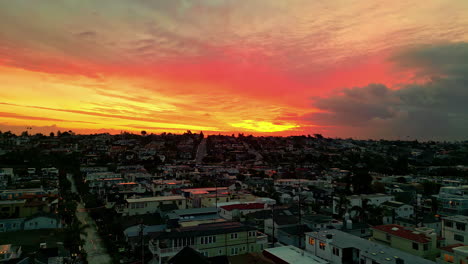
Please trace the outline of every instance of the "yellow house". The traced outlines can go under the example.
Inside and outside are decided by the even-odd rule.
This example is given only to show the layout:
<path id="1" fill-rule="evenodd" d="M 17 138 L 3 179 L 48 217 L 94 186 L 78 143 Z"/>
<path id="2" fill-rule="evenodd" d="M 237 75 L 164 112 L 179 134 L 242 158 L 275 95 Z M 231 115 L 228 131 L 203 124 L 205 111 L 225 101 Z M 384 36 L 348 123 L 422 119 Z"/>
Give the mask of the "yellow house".
<path id="1" fill-rule="evenodd" d="M 421 228 L 413 230 L 409 230 L 399 225 L 389 224 L 391 225 L 383 225 L 372 227 L 373 236 L 373 240 L 408 253 L 428 259 L 433 260 L 437 257 L 440 251 L 438 248 L 438 240 L 437 235 L 432 229 L 426 228 Z"/>
<path id="2" fill-rule="evenodd" d="M 40 212 L 49 212 L 50 209 L 47 203 L 41 200 L 30 200 L 23 199 L 19 200 L 8 200 L 0 201 L 0 218 L 24 218 L 36 214 Z"/>

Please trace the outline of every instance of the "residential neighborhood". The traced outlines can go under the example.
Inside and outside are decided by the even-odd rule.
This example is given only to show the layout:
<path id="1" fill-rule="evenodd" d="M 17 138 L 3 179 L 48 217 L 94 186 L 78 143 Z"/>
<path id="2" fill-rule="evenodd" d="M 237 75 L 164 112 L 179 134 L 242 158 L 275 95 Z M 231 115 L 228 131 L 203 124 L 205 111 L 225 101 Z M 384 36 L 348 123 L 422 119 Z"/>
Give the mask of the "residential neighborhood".
<path id="1" fill-rule="evenodd" d="M 206 135 L 188 131 L 183 134 L 110 134 L 76 135 L 71 131 L 53 135 L 17 135 L 0 132 L 0 262 L 11 263 L 183 263 L 189 259 L 203 263 L 342 263 L 377 264 L 392 263 L 468 263 L 468 142 L 433 142 L 337 139 L 325 138 L 319 135 L 280 137 L 258 137 L 242 135 Z"/>

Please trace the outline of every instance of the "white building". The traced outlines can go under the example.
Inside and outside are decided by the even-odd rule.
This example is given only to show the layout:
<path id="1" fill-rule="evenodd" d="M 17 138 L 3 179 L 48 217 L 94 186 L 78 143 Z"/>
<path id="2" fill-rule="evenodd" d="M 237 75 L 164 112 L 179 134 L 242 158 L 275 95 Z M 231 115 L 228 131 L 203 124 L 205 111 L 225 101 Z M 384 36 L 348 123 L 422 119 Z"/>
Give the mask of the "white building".
<path id="1" fill-rule="evenodd" d="M 263 255 L 275 263 L 282 264 L 328 264 L 329 262 L 318 257 L 314 256 L 314 255 L 299 248 L 289 245 L 290 246 L 285 246 L 266 249 L 263 251 Z"/>
<path id="2" fill-rule="evenodd" d="M 123 214 L 125 216 L 141 215 L 146 214 L 150 214 L 155 213 L 160 211 L 162 205 L 175 205 L 179 209 L 186 209 L 186 198 L 182 196 L 160 196 L 158 197 L 152 197 L 136 198 L 126 199 L 126 204 L 124 205 L 116 206 L 116 211 Z"/>
<path id="3" fill-rule="evenodd" d="M 468 216 L 457 215 L 455 216 L 448 216 L 442 218 L 442 235 L 446 240 L 446 244 L 448 245 L 460 243 L 468 244 L 468 231 L 467 227 L 468 223 Z"/>
<path id="4" fill-rule="evenodd" d="M 434 264 L 434 262 L 422 258 L 396 249 L 367 240 L 339 230 L 330 229 L 317 232 L 310 232 L 305 234 L 306 241 L 306 251 L 327 261 L 333 264 L 346 264 L 350 263 L 369 264 Z"/>
<path id="5" fill-rule="evenodd" d="M 465 185 L 457 187 L 441 187 L 438 195 L 434 195 L 437 199 L 440 206 L 441 211 L 445 213 L 452 214 L 468 215 L 468 185 Z"/>
<path id="6" fill-rule="evenodd" d="M 393 211 L 395 213 L 395 217 L 410 218 L 414 213 L 414 207 L 410 205 L 401 202 L 395 201 L 388 201 L 383 203 L 382 202 L 381 206 L 388 209 Z"/>
<path id="7" fill-rule="evenodd" d="M 362 207 L 366 200 L 368 205 L 380 206 L 382 204 L 388 201 L 394 201 L 395 199 L 393 195 L 381 194 L 363 194 L 361 195 L 356 195 L 346 196 L 346 198 L 350 203 L 348 207 L 348 210 L 355 206 Z M 333 212 L 334 214 L 338 214 L 337 205 L 339 199 L 338 197 L 334 197 L 333 202 Z"/>
<path id="8" fill-rule="evenodd" d="M 232 220 L 235 218 L 240 218 L 249 213 L 250 213 L 263 210 L 268 206 L 266 204 L 258 203 L 246 203 L 242 204 L 235 204 L 223 206 L 220 207 L 220 216 L 228 220 Z"/>

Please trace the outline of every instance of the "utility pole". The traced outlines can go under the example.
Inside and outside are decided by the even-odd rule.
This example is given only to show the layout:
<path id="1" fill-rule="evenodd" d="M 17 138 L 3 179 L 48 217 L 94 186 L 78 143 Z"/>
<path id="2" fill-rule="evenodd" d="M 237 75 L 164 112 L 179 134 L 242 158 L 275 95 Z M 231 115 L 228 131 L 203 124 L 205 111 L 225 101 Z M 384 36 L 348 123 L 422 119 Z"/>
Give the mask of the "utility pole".
<path id="1" fill-rule="evenodd" d="M 272 207 L 272 247 L 274 247 L 275 243 L 275 220 L 274 222 L 275 215 L 274 210 L 275 204 L 273 204 Z"/>
<path id="2" fill-rule="evenodd" d="M 140 234 L 142 251 L 141 254 L 142 264 L 144 264 L 144 228 L 143 221 L 144 220 L 140 219 Z"/>

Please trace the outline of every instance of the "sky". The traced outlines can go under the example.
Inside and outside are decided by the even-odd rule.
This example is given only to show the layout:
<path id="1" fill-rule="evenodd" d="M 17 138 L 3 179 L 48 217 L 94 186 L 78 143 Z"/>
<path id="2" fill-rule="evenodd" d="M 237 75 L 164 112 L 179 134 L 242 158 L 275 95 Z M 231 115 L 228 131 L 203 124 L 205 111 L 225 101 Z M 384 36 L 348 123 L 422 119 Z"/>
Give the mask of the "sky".
<path id="1" fill-rule="evenodd" d="M 109 0 L 53 1 L 16 0 L 0 2 L 0 130 L 18 133 L 29 128 L 30 133 L 45 133 L 68 130 L 78 133 L 162 132 L 182 133 L 188 130 L 210 134 L 242 133 L 269 136 L 282 136 L 320 133 L 328 137 L 388 139 L 458 140 L 467 139 L 468 119 L 468 0 L 290 0 L 286 1 L 256 0 L 241 1 L 237 0 L 139 0 L 131 1 Z"/>

